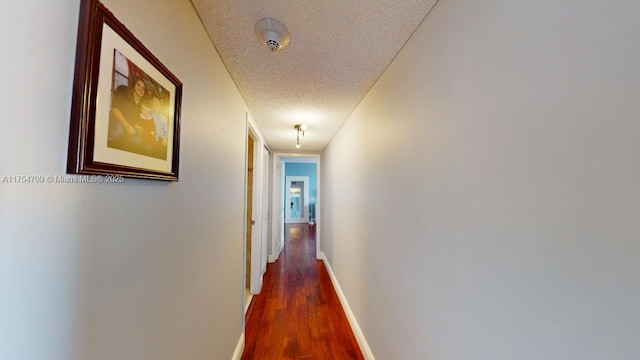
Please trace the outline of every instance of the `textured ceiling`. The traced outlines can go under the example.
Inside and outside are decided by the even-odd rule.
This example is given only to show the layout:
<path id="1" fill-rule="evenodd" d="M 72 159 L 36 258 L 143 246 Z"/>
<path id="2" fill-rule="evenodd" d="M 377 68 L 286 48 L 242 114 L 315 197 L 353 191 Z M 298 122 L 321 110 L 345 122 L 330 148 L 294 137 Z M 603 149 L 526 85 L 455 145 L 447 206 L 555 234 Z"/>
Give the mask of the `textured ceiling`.
<path id="1" fill-rule="evenodd" d="M 323 149 L 346 120 L 434 5 L 437 0 L 202 0 L 191 0 L 213 42 L 245 101 L 253 118 L 273 150 L 295 150 L 295 124 L 305 123 L 310 127 L 301 140 L 303 151 L 318 151 Z M 257 39 L 254 30 L 255 25 L 261 18 L 273 18 L 284 24 L 290 32 L 291 40 L 287 47 L 277 52 L 271 52 Z"/>

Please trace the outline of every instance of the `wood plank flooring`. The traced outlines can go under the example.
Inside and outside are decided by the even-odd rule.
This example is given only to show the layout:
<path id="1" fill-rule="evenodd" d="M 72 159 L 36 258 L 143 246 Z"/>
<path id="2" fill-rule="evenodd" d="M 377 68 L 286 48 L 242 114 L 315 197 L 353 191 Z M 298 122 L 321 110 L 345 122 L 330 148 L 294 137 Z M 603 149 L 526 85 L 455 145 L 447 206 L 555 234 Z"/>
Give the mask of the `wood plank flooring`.
<path id="1" fill-rule="evenodd" d="M 247 313 L 247 320 L 245 334 L 245 348 L 242 360 L 311 359 L 335 360 L 348 359 L 364 359 L 337 296 L 323 262 L 316 259 L 315 248 L 315 226 L 306 224 L 288 224 L 285 228 L 285 247 L 279 259 L 267 267 L 262 292 L 254 297 Z"/>

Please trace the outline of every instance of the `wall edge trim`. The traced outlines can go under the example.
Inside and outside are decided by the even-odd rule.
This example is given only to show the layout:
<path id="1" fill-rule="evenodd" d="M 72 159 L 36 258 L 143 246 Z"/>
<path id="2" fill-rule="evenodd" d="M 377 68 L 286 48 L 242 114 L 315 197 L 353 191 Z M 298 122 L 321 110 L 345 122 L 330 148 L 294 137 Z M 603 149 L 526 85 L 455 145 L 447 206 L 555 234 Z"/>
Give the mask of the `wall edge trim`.
<path id="1" fill-rule="evenodd" d="M 357 321 L 340 286 L 328 260 L 325 253 L 321 251 L 320 257 L 324 263 L 332 283 L 347 317 L 349 323 L 359 345 L 365 359 L 366 360 L 376 360 Z"/>
<path id="2" fill-rule="evenodd" d="M 243 332 L 240 337 L 235 350 L 231 359 L 232 360 L 241 360 L 245 345 L 245 333 Z"/>

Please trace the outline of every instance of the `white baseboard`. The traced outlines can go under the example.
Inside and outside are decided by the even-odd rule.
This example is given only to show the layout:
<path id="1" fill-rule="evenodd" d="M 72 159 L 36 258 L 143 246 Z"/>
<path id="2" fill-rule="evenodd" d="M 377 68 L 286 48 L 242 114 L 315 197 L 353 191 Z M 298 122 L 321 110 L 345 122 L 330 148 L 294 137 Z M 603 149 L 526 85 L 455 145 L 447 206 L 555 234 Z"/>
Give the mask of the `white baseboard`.
<path id="1" fill-rule="evenodd" d="M 350 325 L 365 360 L 375 360 L 372 352 L 364 336 L 343 292 L 339 284 L 324 252 L 320 252 L 320 257 L 323 261 L 326 267 L 331 280 Z"/>
<path id="2" fill-rule="evenodd" d="M 244 331 L 241 335 L 236 348 L 233 355 L 232 360 L 240 360 L 242 356 L 244 350 L 245 344 L 245 336 Z"/>
<path id="3" fill-rule="evenodd" d="M 246 303 L 244 307 L 244 315 L 246 316 L 247 311 L 251 303 L 252 299 L 254 295 L 255 294 L 249 294 L 248 298 L 246 299 Z"/>

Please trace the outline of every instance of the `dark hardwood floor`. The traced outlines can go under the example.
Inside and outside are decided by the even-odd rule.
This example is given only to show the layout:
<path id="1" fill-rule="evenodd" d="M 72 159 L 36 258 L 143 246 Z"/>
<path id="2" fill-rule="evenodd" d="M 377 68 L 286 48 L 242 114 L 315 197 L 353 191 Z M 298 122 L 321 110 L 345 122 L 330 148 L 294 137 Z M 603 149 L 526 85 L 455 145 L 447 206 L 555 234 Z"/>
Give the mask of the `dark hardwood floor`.
<path id="1" fill-rule="evenodd" d="M 337 296 L 323 262 L 316 259 L 315 244 L 315 226 L 304 224 L 290 224 L 285 226 L 285 247 L 279 259 L 267 267 L 262 292 L 254 297 L 247 313 L 247 321 L 245 333 L 245 348 L 242 359 L 249 360 L 293 359 L 364 359 Z"/>

